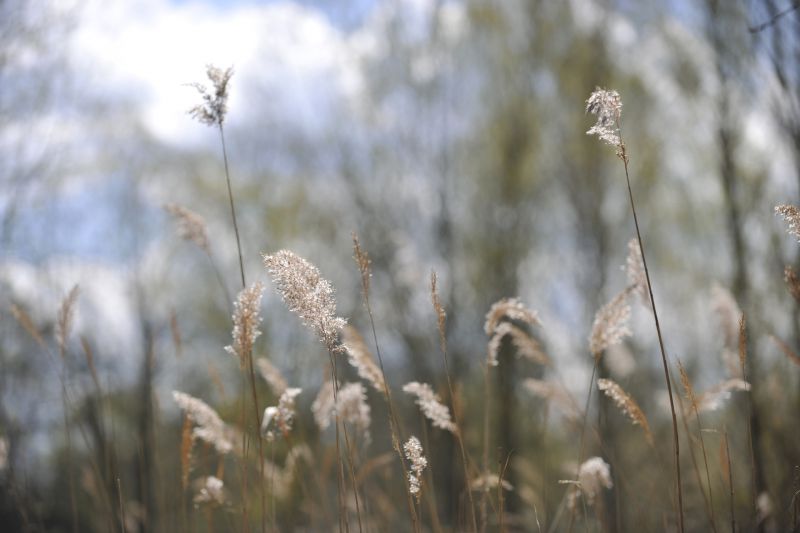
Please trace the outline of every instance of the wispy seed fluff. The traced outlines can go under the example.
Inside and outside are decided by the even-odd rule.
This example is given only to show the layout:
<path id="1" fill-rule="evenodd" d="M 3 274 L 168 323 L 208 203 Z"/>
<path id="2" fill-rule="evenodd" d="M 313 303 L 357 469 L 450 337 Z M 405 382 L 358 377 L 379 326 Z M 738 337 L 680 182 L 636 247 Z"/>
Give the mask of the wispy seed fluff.
<path id="1" fill-rule="evenodd" d="M 607 379 L 598 379 L 597 383 L 599 390 L 603 391 L 631 421 L 634 425 L 638 425 L 643 429 L 647 442 L 652 445 L 654 444 L 653 436 L 650 429 L 649 424 L 643 412 L 636 402 L 614 381 Z"/>
<path id="2" fill-rule="evenodd" d="M 336 408 L 333 381 L 327 380 L 321 386 L 314 401 L 311 406 L 312 413 L 315 421 L 320 430 L 324 430 L 329 427 Z"/>
<path id="3" fill-rule="evenodd" d="M 214 476 L 207 476 L 204 480 L 193 500 L 196 505 L 203 504 L 211 504 L 222 505 L 225 503 L 224 484 L 222 480 Z"/>
<path id="4" fill-rule="evenodd" d="M 164 209 L 176 219 L 178 234 L 180 238 L 193 243 L 204 251 L 209 251 L 209 242 L 205 220 L 198 214 L 178 204 L 171 203 L 165 205 Z"/>
<path id="5" fill-rule="evenodd" d="M 722 352 L 723 361 L 730 377 L 742 378 L 740 363 L 738 358 L 739 340 L 739 324 L 742 314 L 740 307 L 729 290 L 716 283 L 711 290 L 711 305 L 717 319 L 723 341 Z"/>
<path id="6" fill-rule="evenodd" d="M 290 310 L 299 316 L 305 325 L 312 329 L 329 350 L 335 350 L 339 333 L 346 324 L 344 319 L 336 316 L 336 308 L 335 293 L 330 283 L 321 276 L 319 271 L 315 266 L 288 250 L 282 250 L 274 254 L 263 256 L 264 263 L 284 302 Z"/>
<path id="7" fill-rule="evenodd" d="M 800 208 L 792 205 L 779 205 L 775 207 L 775 213 L 781 216 L 788 225 L 787 232 L 796 237 L 800 240 Z"/>
<path id="8" fill-rule="evenodd" d="M 375 362 L 366 344 L 361 336 L 355 328 L 348 325 L 343 329 L 344 347 L 347 353 L 350 364 L 357 369 L 359 376 L 369 382 L 376 391 L 385 394 L 386 389 L 383 374 L 380 368 Z"/>
<path id="9" fill-rule="evenodd" d="M 651 308 L 647 279 L 641 249 L 639 245 L 638 240 L 634 238 L 628 242 L 628 253 L 624 267 L 628 280 L 629 285 L 633 293 L 637 295 L 642 303 L 649 308 Z"/>
<path id="10" fill-rule="evenodd" d="M 191 116 L 202 123 L 210 126 L 217 125 L 222 126 L 227 112 L 228 86 L 229 81 L 233 74 L 233 69 L 230 67 L 224 70 L 212 65 L 207 65 L 206 69 L 206 73 L 212 85 L 210 88 L 200 83 L 193 83 L 188 85 L 195 88 L 202 97 L 203 102 L 191 108 L 188 112 Z"/>
<path id="11" fill-rule="evenodd" d="M 484 327 L 486 335 L 493 335 L 500 322 L 504 317 L 513 320 L 517 320 L 528 324 L 532 326 L 542 326 L 538 315 L 535 311 L 528 309 L 518 298 L 504 298 L 494 303 L 487 314 Z"/>
<path id="12" fill-rule="evenodd" d="M 751 387 L 749 383 L 737 378 L 730 379 L 718 384 L 699 396 L 696 401 L 697 401 L 699 411 L 711 411 L 718 410 L 730 397 L 732 391 L 749 391 Z"/>
<path id="13" fill-rule="evenodd" d="M 586 112 L 595 115 L 597 119 L 596 123 L 586 133 L 589 135 L 596 135 L 604 142 L 621 150 L 621 140 L 619 135 L 618 122 L 621 115 L 622 102 L 620 96 L 616 91 L 602 89 L 597 87 L 586 102 Z"/>
<path id="14" fill-rule="evenodd" d="M 371 423 L 370 408 L 367 402 L 366 389 L 361 383 L 347 383 L 338 390 L 338 401 L 335 408 L 336 414 L 343 422 L 349 423 L 356 428 L 367 438 L 369 437 L 368 431 Z"/>
<path id="15" fill-rule="evenodd" d="M 518 356 L 524 357 L 532 362 L 544 365 L 550 365 L 550 359 L 544 352 L 539 343 L 524 330 L 510 322 L 502 322 L 495 328 L 495 332 L 490 341 L 487 348 L 488 353 L 487 360 L 490 366 L 497 366 L 498 362 L 498 355 L 501 347 L 502 341 L 507 335 L 510 338 Z"/>
<path id="16" fill-rule="evenodd" d="M 269 440 L 273 440 L 275 436 L 271 428 L 274 424 L 284 436 L 290 434 L 296 412 L 295 398 L 303 391 L 299 388 L 288 388 L 280 395 L 278 406 L 271 406 L 266 408 L 262 417 L 261 432 L 262 436 Z"/>
<path id="17" fill-rule="evenodd" d="M 213 445 L 220 454 L 228 454 L 233 448 L 233 441 L 232 432 L 221 419 L 214 409 L 201 400 L 190 395 L 177 391 L 173 391 L 173 398 L 186 415 L 196 426 L 192 432 L 192 436 Z"/>
<path id="18" fill-rule="evenodd" d="M 578 489 L 569 494 L 568 504 L 571 509 L 574 509 L 579 495 L 583 496 L 588 504 L 593 505 L 597 499 L 602 493 L 602 488 L 609 489 L 613 488 L 613 483 L 610 472 L 610 467 L 604 460 L 599 457 L 592 457 L 586 461 L 580 466 L 578 474 Z"/>
<path id="19" fill-rule="evenodd" d="M 261 282 L 257 282 L 250 287 L 243 289 L 238 295 L 234 305 L 233 321 L 234 325 L 232 333 L 233 344 L 225 347 L 226 352 L 239 358 L 240 365 L 244 366 L 247 356 L 251 354 L 254 342 L 261 333 L 258 327 L 261 321 L 259 312 L 264 287 Z"/>
<path id="20" fill-rule="evenodd" d="M 487 349 L 487 365 L 492 366 L 497 366 L 498 362 L 497 358 L 502 340 L 505 336 L 511 336 L 512 341 L 519 354 L 542 364 L 549 364 L 548 360 L 536 341 L 529 336 L 526 332 L 513 324 L 502 319 L 516 320 L 532 326 L 542 326 L 536 312 L 527 308 L 521 301 L 515 298 L 505 298 L 493 304 L 486 316 L 484 328 L 487 335 L 491 336 Z"/>
<path id="21" fill-rule="evenodd" d="M 278 396 L 282 395 L 289 386 L 281 373 L 268 359 L 262 357 L 257 359 L 256 364 L 259 371 L 262 377 L 268 384 L 275 395 Z"/>
<path id="22" fill-rule="evenodd" d="M 532 378 L 528 378 L 523 381 L 523 386 L 533 395 L 550 402 L 555 405 L 564 412 L 565 416 L 572 420 L 579 420 L 582 415 L 582 411 L 568 391 L 560 384 L 549 381 Z"/>
<path id="23" fill-rule="evenodd" d="M 434 426 L 451 432 L 455 434 L 458 431 L 456 425 L 452 422 L 449 410 L 440 400 L 428 384 L 416 382 L 409 382 L 403 386 L 403 391 L 409 394 L 415 395 L 417 398 L 416 402 L 425 416 L 431 421 Z"/>
<path id="24" fill-rule="evenodd" d="M 428 463 L 423 453 L 423 449 L 420 442 L 415 436 L 411 436 L 403 446 L 406 457 L 410 463 L 410 471 L 408 472 L 409 488 L 410 494 L 416 497 L 419 502 L 421 493 L 422 473 Z"/>
<path id="25" fill-rule="evenodd" d="M 623 339 L 633 335 L 628 325 L 631 313 L 631 309 L 627 300 L 629 289 L 626 289 L 601 308 L 595 316 L 589 340 L 589 345 L 592 355 L 598 360 L 603 351 L 611 346 L 621 343 Z"/>

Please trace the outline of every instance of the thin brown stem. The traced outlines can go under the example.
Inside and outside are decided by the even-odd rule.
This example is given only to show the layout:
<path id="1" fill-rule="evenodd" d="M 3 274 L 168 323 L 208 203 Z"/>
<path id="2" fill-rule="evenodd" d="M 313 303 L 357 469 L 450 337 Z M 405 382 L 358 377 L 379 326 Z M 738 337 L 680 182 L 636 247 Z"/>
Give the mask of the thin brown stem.
<path id="1" fill-rule="evenodd" d="M 628 159 L 620 131 L 620 157 L 623 161 L 630 204 L 634 220 L 638 242 L 640 249 L 650 298 L 663 366 L 670 406 L 673 432 L 673 441 L 678 502 L 679 532 L 684 533 L 683 498 L 681 479 L 679 434 L 667 356 L 662 333 L 660 325 L 644 248 L 629 175 Z"/>
<path id="2" fill-rule="evenodd" d="M 221 123 L 219 123 L 218 128 L 220 136 L 223 154 L 224 166 L 231 213 L 234 230 L 236 239 L 241 277 L 242 289 L 246 288 L 246 285 L 242 251 L 235 207 L 230 177 L 226 146 L 223 128 Z"/>
<path id="3" fill-rule="evenodd" d="M 261 525 L 262 533 L 266 533 L 266 494 L 264 470 L 263 439 L 260 435 L 257 436 L 259 459 L 260 480 L 261 512 Z M 247 353 L 247 360 L 250 382 L 250 387 L 252 392 L 253 406 L 256 423 L 256 433 L 259 433 L 261 425 L 261 416 L 259 410 L 259 405 L 256 387 L 256 383 L 252 355 L 252 349 Z"/>

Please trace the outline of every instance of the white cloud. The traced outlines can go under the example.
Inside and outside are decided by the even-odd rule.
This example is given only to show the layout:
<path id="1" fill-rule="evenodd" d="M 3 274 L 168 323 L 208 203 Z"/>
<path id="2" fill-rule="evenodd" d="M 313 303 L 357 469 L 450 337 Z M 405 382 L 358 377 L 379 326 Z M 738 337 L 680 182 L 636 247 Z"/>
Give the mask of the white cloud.
<path id="1" fill-rule="evenodd" d="M 229 120 L 234 124 L 238 117 L 247 115 L 248 102 L 242 101 L 248 85 L 254 84 L 289 117 L 321 99 L 355 97 L 360 87 L 360 76 L 347 48 L 346 37 L 319 11 L 290 2 L 271 3 L 264 6 L 249 5 L 221 8 L 199 3 L 172 4 L 165 0 L 126 0 L 111 2 L 96 0 L 87 5 L 75 34 L 74 52 L 82 68 L 87 70 L 94 85 L 110 93 L 133 94 L 143 105 L 144 124 L 161 140 L 181 144 L 195 142 L 206 134 L 201 127 L 191 122 L 185 112 L 198 98 L 187 82 L 204 81 L 205 65 L 234 66 L 235 72 L 229 104 Z"/>

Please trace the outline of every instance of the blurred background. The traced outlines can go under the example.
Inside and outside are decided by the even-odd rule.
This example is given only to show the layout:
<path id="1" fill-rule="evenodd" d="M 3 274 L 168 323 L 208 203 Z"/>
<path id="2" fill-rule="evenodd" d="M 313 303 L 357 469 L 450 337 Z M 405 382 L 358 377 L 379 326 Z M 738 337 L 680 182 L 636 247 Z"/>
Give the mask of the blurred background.
<path id="1" fill-rule="evenodd" d="M 624 0 L 364 0 L 338 1 L 0 0 L 0 484 L 0 523 L 12 530 L 70 531 L 72 518 L 66 486 L 75 478 L 81 531 L 107 530 L 96 495 L 105 482 L 126 502 L 128 531 L 174 531 L 180 502 L 175 482 L 182 422 L 170 391 L 183 390 L 203 399 L 234 424 L 240 368 L 222 348 L 230 343 L 232 302 L 239 274 L 218 131 L 192 120 L 186 111 L 200 101 L 192 82 L 205 82 L 206 64 L 234 68 L 225 132 L 246 272 L 267 285 L 256 355 L 268 357 L 303 394 L 298 398 L 298 432 L 319 441 L 309 410 L 328 363 L 324 349 L 281 304 L 260 257 L 287 247 L 314 263 L 337 290 L 338 312 L 365 335 L 369 330 L 350 238 L 355 231 L 372 259 L 372 305 L 387 372 L 412 431 L 424 425 L 398 387 L 411 380 L 428 382 L 447 397 L 429 285 L 431 269 L 438 273 L 454 379 L 459 383 L 466 443 L 479 455 L 482 407 L 490 408 L 492 464 L 513 451 L 507 507 L 510 525 L 525 531 L 554 524 L 569 473 L 562 465 L 577 459 L 577 431 L 520 386 L 522 378 L 557 376 L 583 405 L 593 365 L 587 341 L 596 310 L 626 286 L 627 242 L 635 236 L 622 164 L 610 148 L 584 133 L 595 122 L 583 109 L 595 86 L 617 89 L 623 99 L 622 127 L 655 295 L 669 354 L 686 366 L 698 391 L 725 380 L 725 324 L 719 324 L 714 286 L 729 291 L 747 318 L 752 407 L 741 392 L 703 421 L 706 427 L 729 431 L 742 527 L 788 531 L 796 524 L 800 430 L 800 370 L 771 337 L 799 350 L 798 305 L 784 284 L 784 266 L 797 263 L 798 242 L 774 213 L 775 204 L 797 203 L 800 183 L 800 10 L 789 0 L 628 1 Z M 662 465 L 654 464 L 638 434 L 606 401 L 594 397 L 589 414 L 606 442 L 605 456 L 623 487 L 610 494 L 604 530 L 637 530 L 636 524 L 662 530 L 671 503 L 653 497 L 642 510 L 633 505 L 641 477 L 669 479 L 669 412 L 652 315 L 641 305 L 633 307 L 632 338 L 602 359 L 598 374 L 618 381 L 640 403 L 656 433 Z M 539 312 L 544 326 L 535 332 L 554 368 L 531 365 L 505 353 L 493 375 L 491 401 L 483 397 L 484 316 L 493 302 L 514 295 Z M 440 527 L 457 529 L 464 496 L 452 439 L 430 430 Z M 182 204 L 206 219 L 210 254 L 179 237 L 164 204 Z M 60 359 L 55 336 L 59 305 L 74 285 L 80 286 L 72 334 Z M 372 457 L 390 451 L 384 408 L 373 392 Z M 687 480 L 687 527 L 702 531 L 707 525 L 697 484 Z M 279 505 L 281 528 L 315 528 L 301 503 Z M 719 510 L 727 509 L 717 456 L 720 438 L 709 433 Z M 403 491 L 399 469 L 374 483 L 387 491 Z M 24 310 L 41 339 L 37 341 L 12 314 L 12 306 Z M 758 519 L 750 503 L 763 493 L 771 510 Z M 62 379 L 71 384 L 71 408 L 62 405 Z M 403 505 L 380 511 L 405 521 Z M 390 517 L 376 531 L 393 530 Z"/>

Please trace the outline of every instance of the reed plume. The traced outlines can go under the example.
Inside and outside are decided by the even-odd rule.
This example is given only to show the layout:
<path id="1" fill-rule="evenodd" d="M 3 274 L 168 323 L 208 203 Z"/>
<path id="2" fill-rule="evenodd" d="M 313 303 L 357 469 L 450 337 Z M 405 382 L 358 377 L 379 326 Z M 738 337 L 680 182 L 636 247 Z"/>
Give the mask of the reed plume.
<path id="1" fill-rule="evenodd" d="M 615 382 L 609 379 L 601 379 L 597 380 L 598 389 L 605 393 L 615 404 L 631 421 L 635 425 L 639 425 L 643 431 L 648 444 L 654 447 L 654 441 L 649 424 L 643 412 L 633 398 L 629 395 Z"/>
<path id="2" fill-rule="evenodd" d="M 434 426 L 443 429 L 452 433 L 457 433 L 457 427 L 452 421 L 448 407 L 442 404 L 438 396 L 427 383 L 409 382 L 403 386 L 403 391 L 409 394 L 416 396 L 416 403 L 420 408 L 425 417 L 429 419 Z"/>

